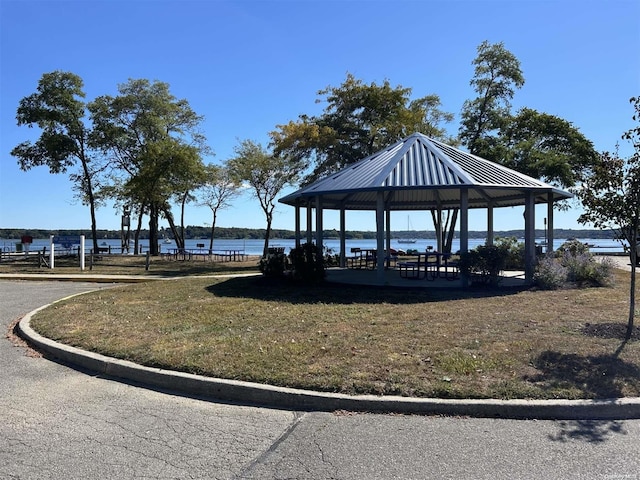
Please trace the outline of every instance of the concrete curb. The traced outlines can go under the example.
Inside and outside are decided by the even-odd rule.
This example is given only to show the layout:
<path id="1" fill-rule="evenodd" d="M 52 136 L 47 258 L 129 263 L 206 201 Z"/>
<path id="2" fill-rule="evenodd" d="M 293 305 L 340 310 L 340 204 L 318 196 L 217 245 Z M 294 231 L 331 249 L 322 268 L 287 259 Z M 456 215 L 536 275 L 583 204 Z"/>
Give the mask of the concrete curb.
<path id="1" fill-rule="evenodd" d="M 213 378 L 143 366 L 127 361 L 115 359 L 62 344 L 46 338 L 35 332 L 30 325 L 31 315 L 48 306 L 44 306 L 27 314 L 17 325 L 21 336 L 39 349 L 62 361 L 94 372 L 164 390 L 216 400 L 263 406 L 272 408 L 305 411 L 328 411 L 345 410 L 349 411 L 435 415 L 457 415 L 479 417 L 521 419 L 557 419 L 574 420 L 591 419 L 616 420 L 640 418 L 640 398 L 623 398 L 592 400 L 507 400 L 479 399 L 459 400 L 363 395 L 355 396 L 318 392 L 238 381 Z"/>

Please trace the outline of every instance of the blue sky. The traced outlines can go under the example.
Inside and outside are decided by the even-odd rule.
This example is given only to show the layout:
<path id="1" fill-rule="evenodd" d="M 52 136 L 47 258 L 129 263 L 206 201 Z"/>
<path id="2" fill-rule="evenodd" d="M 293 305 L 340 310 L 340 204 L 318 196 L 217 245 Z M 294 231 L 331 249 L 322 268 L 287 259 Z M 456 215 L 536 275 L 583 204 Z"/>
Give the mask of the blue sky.
<path id="1" fill-rule="evenodd" d="M 0 228 L 90 229 L 89 209 L 75 200 L 67 175 L 52 175 L 43 167 L 22 173 L 9 151 L 20 142 L 37 138 L 37 130 L 16 126 L 15 113 L 19 100 L 35 91 L 41 74 L 55 70 L 71 71 L 83 79 L 88 101 L 105 94 L 117 95 L 117 86 L 133 77 L 167 82 L 174 96 L 187 99 L 194 110 L 206 118 L 202 128 L 216 155 L 205 162 L 222 162 L 233 155 L 233 148 L 244 138 L 268 144 L 268 132 L 302 114 L 319 114 L 324 104 L 315 104 L 318 89 L 342 84 L 348 72 L 367 83 L 385 81 L 413 89 L 413 98 L 433 93 L 440 95 L 443 109 L 457 115 L 447 130 L 457 133 L 462 103 L 475 95 L 469 84 L 477 47 L 482 41 L 501 42 L 520 60 L 526 83 L 513 99 L 514 110 L 524 106 L 570 120 L 600 150 L 612 150 L 623 132 L 632 126 L 630 97 L 640 93 L 640 4 L 637 0 L 461 1 L 290 0 L 270 1 L 170 1 L 152 0 L 70 1 L 0 0 Z M 257 201 L 246 195 L 218 216 L 217 226 L 263 228 L 266 221 Z M 512 207 L 495 213 L 495 230 L 523 228 L 522 210 Z M 374 213 L 347 213 L 348 230 L 375 230 Z M 119 229 L 119 213 L 108 205 L 98 211 L 98 228 Z M 294 229 L 293 208 L 279 204 L 274 217 L 274 228 Z M 209 208 L 190 206 L 186 215 L 186 224 L 205 225 L 211 221 Z M 580 211 L 577 207 L 556 215 L 556 227 L 582 228 L 576 221 Z M 411 213 L 411 223 L 415 229 L 431 229 L 427 214 Z M 486 215 L 475 211 L 470 214 L 470 229 L 485 230 Z M 324 228 L 339 228 L 338 217 L 333 213 L 325 214 Z M 392 228 L 406 228 L 406 213 L 392 217 Z M 537 213 L 536 226 L 542 227 L 544 208 Z M 622 143 L 622 154 L 631 152 L 626 144 Z"/>

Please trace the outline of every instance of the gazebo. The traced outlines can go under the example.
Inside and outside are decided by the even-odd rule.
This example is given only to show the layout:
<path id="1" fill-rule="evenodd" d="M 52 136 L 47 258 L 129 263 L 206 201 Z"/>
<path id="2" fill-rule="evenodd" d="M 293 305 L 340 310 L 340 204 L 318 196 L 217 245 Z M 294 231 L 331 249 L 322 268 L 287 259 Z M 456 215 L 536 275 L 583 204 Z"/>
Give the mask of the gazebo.
<path id="1" fill-rule="evenodd" d="M 441 211 L 459 208 L 460 252 L 468 252 L 468 229 L 469 209 L 487 209 L 487 242 L 493 243 L 493 209 L 503 207 L 524 206 L 525 254 L 525 280 L 532 281 L 535 259 L 535 204 L 547 204 L 547 245 L 553 245 L 553 203 L 573 197 L 570 193 L 490 161 L 455 148 L 419 133 L 414 134 L 333 174 L 327 176 L 278 200 L 295 208 L 296 246 L 301 242 L 301 208 L 307 208 L 307 242 L 313 241 L 313 213 L 315 209 L 315 240 L 317 245 L 323 245 L 323 209 L 340 210 L 340 234 L 341 266 L 345 261 L 346 210 L 368 210 L 376 212 L 377 252 L 377 277 L 382 283 L 384 276 L 384 249 L 389 250 L 391 240 L 390 211 L 432 210 Z"/>

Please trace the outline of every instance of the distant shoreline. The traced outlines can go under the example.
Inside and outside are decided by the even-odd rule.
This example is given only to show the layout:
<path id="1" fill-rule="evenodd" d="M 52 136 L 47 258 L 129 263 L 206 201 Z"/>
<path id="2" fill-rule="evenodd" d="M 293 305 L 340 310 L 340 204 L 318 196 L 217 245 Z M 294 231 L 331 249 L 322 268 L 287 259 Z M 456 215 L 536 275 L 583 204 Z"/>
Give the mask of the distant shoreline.
<path id="1" fill-rule="evenodd" d="M 10 240 L 19 239 L 24 235 L 30 236 L 36 239 L 48 239 L 50 235 L 71 236 L 85 235 L 87 239 L 91 238 L 91 229 L 60 229 L 54 230 L 42 229 L 0 228 L 0 239 Z M 610 230 L 580 229 L 566 229 L 556 228 L 553 235 L 557 239 L 579 238 L 615 240 L 615 233 Z M 264 239 L 266 231 L 262 229 L 255 229 L 232 227 L 215 227 L 215 239 L 241 240 L 246 239 Z M 391 232 L 392 238 L 410 238 L 418 240 L 435 240 L 435 232 L 423 230 L 400 230 Z M 185 231 L 185 239 L 192 240 L 206 240 L 210 238 L 210 227 L 186 226 Z M 357 231 L 349 230 L 344 233 L 347 240 L 359 240 L 376 239 L 376 231 Z M 273 229 L 270 240 L 286 240 L 295 239 L 295 232 L 291 230 Z M 108 239 L 113 240 L 120 239 L 121 234 L 120 230 L 113 230 L 97 229 L 97 235 L 99 240 Z M 524 238 L 524 229 L 517 230 L 494 231 L 494 237 L 509 237 Z M 469 231 L 469 238 L 474 239 L 486 238 L 487 231 Z M 339 238 L 339 232 L 334 229 L 322 232 L 324 239 Z M 545 229 L 535 229 L 535 238 L 545 238 Z M 172 237 L 170 229 L 160 230 L 160 238 Z M 149 240 L 148 230 L 142 229 L 140 233 L 140 240 Z M 130 230 L 130 237 L 134 236 L 134 230 Z M 303 237 L 307 232 L 302 232 Z M 455 236 L 459 236 L 458 230 Z"/>

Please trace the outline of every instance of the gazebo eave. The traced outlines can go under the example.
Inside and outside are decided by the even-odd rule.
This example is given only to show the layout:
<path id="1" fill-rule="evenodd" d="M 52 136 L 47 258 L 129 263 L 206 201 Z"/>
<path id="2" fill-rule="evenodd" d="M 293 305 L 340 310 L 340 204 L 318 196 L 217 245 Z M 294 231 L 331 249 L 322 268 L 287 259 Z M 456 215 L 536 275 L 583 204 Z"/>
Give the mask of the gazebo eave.
<path id="1" fill-rule="evenodd" d="M 468 208 L 495 208 L 521 206 L 525 204 L 526 192 L 532 192 L 536 204 L 548 203 L 550 193 L 554 202 L 572 197 L 566 192 L 552 188 L 518 188 L 490 185 L 488 186 L 451 186 L 435 188 L 431 187 L 414 188 L 410 189 L 385 187 L 355 191 L 299 192 L 280 199 L 280 202 L 294 206 L 314 206 L 318 198 L 322 198 L 322 208 L 332 210 L 375 210 L 378 192 L 385 192 L 385 208 L 391 211 L 413 210 L 448 209 L 459 208 L 462 189 L 468 192 Z"/>

